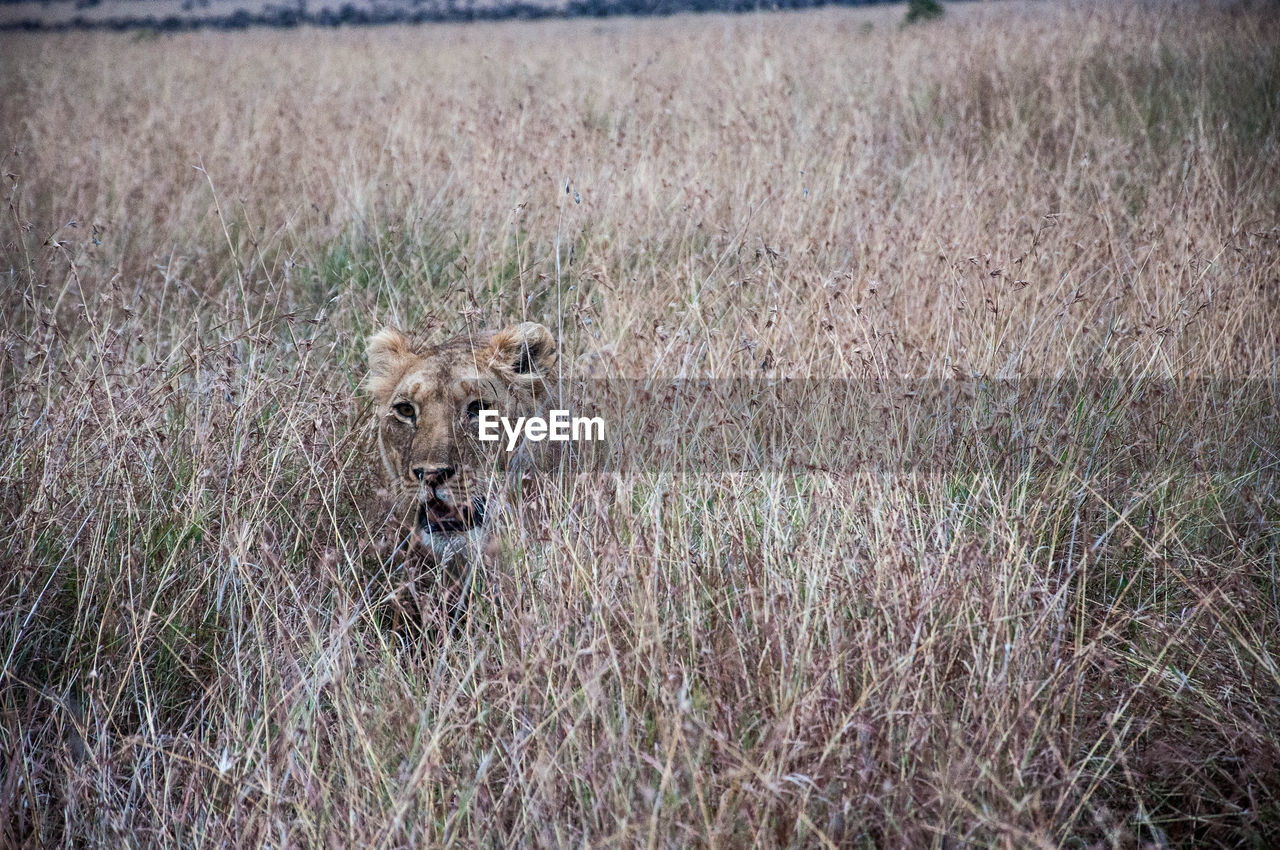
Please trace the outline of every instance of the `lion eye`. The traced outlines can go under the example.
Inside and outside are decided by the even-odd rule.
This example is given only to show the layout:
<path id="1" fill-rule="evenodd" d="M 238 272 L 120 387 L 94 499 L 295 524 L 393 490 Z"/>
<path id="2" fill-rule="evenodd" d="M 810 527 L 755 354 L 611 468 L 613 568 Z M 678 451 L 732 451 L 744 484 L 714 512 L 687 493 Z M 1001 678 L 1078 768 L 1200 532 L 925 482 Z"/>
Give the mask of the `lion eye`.
<path id="1" fill-rule="evenodd" d="M 473 421 L 478 420 L 481 410 L 485 408 L 485 404 L 480 400 L 473 400 L 467 405 L 466 412 L 468 419 Z"/>
<path id="2" fill-rule="evenodd" d="M 416 416 L 416 412 L 415 408 L 411 403 L 405 402 L 397 403 L 393 408 L 394 412 L 399 416 L 407 420 L 413 420 Z"/>

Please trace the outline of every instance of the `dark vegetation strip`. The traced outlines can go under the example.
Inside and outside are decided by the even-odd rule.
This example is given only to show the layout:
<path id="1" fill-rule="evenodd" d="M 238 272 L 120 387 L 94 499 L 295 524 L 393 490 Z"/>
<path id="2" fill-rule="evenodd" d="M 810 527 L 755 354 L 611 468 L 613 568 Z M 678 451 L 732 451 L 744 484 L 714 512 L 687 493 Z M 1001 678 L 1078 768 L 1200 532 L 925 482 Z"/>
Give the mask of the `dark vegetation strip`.
<path id="1" fill-rule="evenodd" d="M 91 19 L 79 16 L 63 21 L 44 21 L 30 18 L 0 23 L 0 31 L 43 31 L 94 30 L 117 31 L 145 30 L 171 32 L 205 29 L 239 30 L 254 27 L 287 28 L 304 25 L 327 27 L 433 23 L 579 17 L 606 17 L 622 15 L 655 16 L 691 12 L 744 12 L 812 8 L 826 6 L 856 6 L 886 3 L 893 0 L 723 0 L 571 0 L 560 8 L 519 1 L 479 8 L 446 1 L 445 5 L 361 8 L 348 3 L 336 8 L 308 9 L 303 5 L 267 5 L 261 11 L 238 10 L 227 15 L 183 16 L 126 15 L 100 19 Z"/>

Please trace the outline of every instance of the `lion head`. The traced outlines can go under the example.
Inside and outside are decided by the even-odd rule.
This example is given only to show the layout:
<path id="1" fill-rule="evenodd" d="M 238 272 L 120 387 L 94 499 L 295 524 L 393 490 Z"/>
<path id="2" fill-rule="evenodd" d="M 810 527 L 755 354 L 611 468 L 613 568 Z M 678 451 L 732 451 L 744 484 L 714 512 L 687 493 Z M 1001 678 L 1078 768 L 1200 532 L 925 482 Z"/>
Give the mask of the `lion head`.
<path id="1" fill-rule="evenodd" d="M 482 412 L 490 410 L 510 419 L 541 414 L 553 385 L 558 346 L 550 332 L 541 324 L 526 322 L 494 332 L 461 336 L 436 344 L 412 338 L 394 328 L 386 328 L 369 339 L 367 347 L 369 374 L 365 384 L 373 400 L 378 445 L 387 480 L 401 516 L 413 532 L 411 537 L 441 559 L 453 558 L 483 541 L 487 518 L 493 516 L 513 475 L 528 459 L 523 445 L 511 451 L 503 441 L 480 441 L 478 426 Z"/>

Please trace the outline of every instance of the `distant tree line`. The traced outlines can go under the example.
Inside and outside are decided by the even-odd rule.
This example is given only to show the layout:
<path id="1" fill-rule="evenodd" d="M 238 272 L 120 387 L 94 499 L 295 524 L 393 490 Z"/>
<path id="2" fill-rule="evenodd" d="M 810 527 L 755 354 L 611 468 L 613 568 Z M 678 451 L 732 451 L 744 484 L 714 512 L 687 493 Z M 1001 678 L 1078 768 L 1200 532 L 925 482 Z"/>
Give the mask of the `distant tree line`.
<path id="1" fill-rule="evenodd" d="M 409 0 L 403 4 L 359 6 L 347 2 L 336 8 L 308 9 L 304 1 L 294 5 L 266 5 L 255 11 L 240 9 L 227 15 L 207 14 L 184 16 L 125 15 L 100 18 L 75 17 L 62 21 L 23 20 L 0 23 L 0 30 L 41 31 L 84 29 L 115 31 L 143 30 L 169 32 L 209 29 L 238 30 L 254 27 L 284 28 L 305 25 L 331 27 L 546 18 L 551 17 L 604 17 L 622 15 L 666 15 L 684 12 L 736 12 L 806 8 L 830 5 L 851 6 L 887 2 L 891 0 L 707 0 L 571 0 L 563 6 L 543 5 L 525 0 L 487 4 L 482 7 L 456 1 Z M 76 9 L 97 5 L 98 0 L 76 0 Z"/>

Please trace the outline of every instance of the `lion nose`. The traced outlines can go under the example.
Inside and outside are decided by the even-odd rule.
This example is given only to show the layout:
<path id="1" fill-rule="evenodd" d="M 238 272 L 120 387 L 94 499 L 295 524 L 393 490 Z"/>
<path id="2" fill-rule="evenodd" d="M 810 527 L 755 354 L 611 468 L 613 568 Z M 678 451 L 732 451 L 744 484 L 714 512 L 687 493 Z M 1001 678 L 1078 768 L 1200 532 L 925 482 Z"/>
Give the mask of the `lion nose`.
<path id="1" fill-rule="evenodd" d="M 438 486 L 442 484 L 455 474 L 455 469 L 452 467 L 436 467 L 432 468 L 422 467 L 414 467 L 413 473 L 417 480 L 424 483 L 429 486 L 434 487 Z"/>

